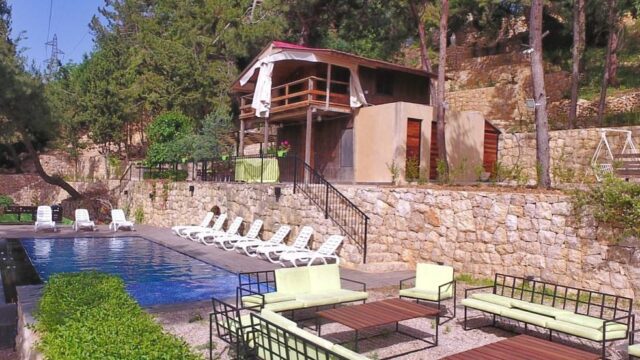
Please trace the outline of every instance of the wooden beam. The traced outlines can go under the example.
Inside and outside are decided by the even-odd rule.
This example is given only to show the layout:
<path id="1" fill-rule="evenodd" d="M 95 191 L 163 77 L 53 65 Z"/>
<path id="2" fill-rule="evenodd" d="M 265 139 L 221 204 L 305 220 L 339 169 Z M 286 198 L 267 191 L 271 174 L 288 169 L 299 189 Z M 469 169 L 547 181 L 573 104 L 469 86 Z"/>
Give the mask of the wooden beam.
<path id="1" fill-rule="evenodd" d="M 311 166 L 311 150 L 312 128 L 312 121 L 313 115 L 311 106 L 307 110 L 306 118 L 305 141 L 305 162 Z"/>
<path id="2" fill-rule="evenodd" d="M 265 118 L 264 121 L 264 131 L 263 150 L 263 154 L 266 153 L 269 141 L 269 129 L 268 118 Z"/>
<path id="3" fill-rule="evenodd" d="M 326 98 L 325 103 L 325 109 L 326 111 L 329 107 L 330 98 L 331 80 L 331 75 L 332 65 L 330 62 L 327 66 L 327 74 L 325 98 Z"/>
<path id="4" fill-rule="evenodd" d="M 240 121 L 239 140 L 238 154 L 239 156 L 243 156 L 244 154 L 244 145 L 245 125 L 245 121 L 241 119 Z"/>

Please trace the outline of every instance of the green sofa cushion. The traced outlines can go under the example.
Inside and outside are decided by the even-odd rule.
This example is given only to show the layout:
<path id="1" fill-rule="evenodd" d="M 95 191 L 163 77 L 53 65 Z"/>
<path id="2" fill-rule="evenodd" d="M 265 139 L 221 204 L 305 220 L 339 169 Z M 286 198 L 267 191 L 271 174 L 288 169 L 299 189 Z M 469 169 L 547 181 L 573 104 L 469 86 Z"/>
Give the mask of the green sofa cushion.
<path id="1" fill-rule="evenodd" d="M 291 294 L 284 294 L 280 292 L 272 292 L 263 294 L 265 303 L 273 303 L 292 300 L 295 300 L 295 295 Z M 242 297 L 243 303 L 260 304 L 262 303 L 262 297 L 258 295 L 251 295 Z"/>
<path id="2" fill-rule="evenodd" d="M 289 301 L 285 301 L 274 303 L 264 305 L 264 309 L 266 309 L 270 310 L 274 312 L 280 312 L 290 310 L 301 309 L 305 307 L 303 303 L 300 301 L 295 300 L 291 300 Z"/>
<path id="3" fill-rule="evenodd" d="M 556 320 L 558 320 L 599 330 L 602 330 L 603 326 L 605 320 L 599 318 L 573 313 L 568 314 L 561 314 L 556 316 Z M 628 327 L 624 324 L 616 323 L 608 323 L 606 329 L 608 331 L 626 331 Z"/>
<path id="4" fill-rule="evenodd" d="M 327 296 L 331 296 L 335 298 L 340 302 L 350 302 L 364 300 L 368 298 L 368 292 L 357 291 L 345 289 L 339 289 L 341 290 L 330 291 L 326 293 Z"/>
<path id="5" fill-rule="evenodd" d="M 292 326 L 298 326 L 295 322 L 287 318 L 268 309 L 263 309 L 260 314 L 262 318 L 275 324 L 285 329 L 287 329 Z"/>
<path id="6" fill-rule="evenodd" d="M 508 297 L 495 294 L 491 293 L 472 293 L 471 298 L 491 303 L 509 308 L 511 308 L 511 302 L 513 299 Z"/>
<path id="7" fill-rule="evenodd" d="M 438 293 L 439 287 L 440 285 L 448 283 L 454 280 L 454 272 L 453 267 L 441 265 L 425 263 L 418 263 L 416 269 L 416 275 L 415 288 L 424 291 Z M 442 293 L 444 299 L 445 295 L 449 297 L 453 296 L 453 285 L 451 284 L 442 288 Z"/>
<path id="8" fill-rule="evenodd" d="M 561 315 L 572 314 L 572 312 L 546 305 L 537 304 L 519 300 L 511 301 L 512 308 L 515 308 L 528 311 L 534 313 L 551 317 L 555 317 Z"/>
<path id="9" fill-rule="evenodd" d="M 309 272 L 309 267 L 303 267 L 279 269 L 275 270 L 275 277 L 277 289 L 277 292 L 283 294 L 298 294 L 307 293 L 310 291 Z"/>
<path id="10" fill-rule="evenodd" d="M 335 343 L 331 349 L 334 353 L 335 353 L 350 360 L 369 360 L 369 358 L 363 355 L 359 354 L 340 345 L 336 344 Z"/>
<path id="11" fill-rule="evenodd" d="M 522 310 L 518 309 L 510 308 L 512 309 L 506 309 L 501 312 L 501 316 L 512 319 L 521 321 L 538 326 L 545 328 L 548 320 L 553 320 L 553 318 Z"/>
<path id="12" fill-rule="evenodd" d="M 321 265 L 308 267 L 310 290 L 310 292 L 316 293 L 320 293 L 328 291 L 340 290 L 341 288 L 340 272 L 338 264 L 330 264 L 328 265 Z"/>
<path id="13" fill-rule="evenodd" d="M 547 323 L 547 328 L 582 337 L 596 341 L 603 341 L 603 331 L 588 327 L 557 320 L 549 320 Z M 606 340 L 613 340 L 626 338 L 627 335 L 625 331 L 615 330 L 617 331 L 607 331 Z"/>
<path id="14" fill-rule="evenodd" d="M 304 307 L 310 307 L 326 305 L 335 304 L 340 302 L 338 298 L 332 296 L 324 293 L 313 293 L 311 294 L 303 294 L 296 297 L 296 300 L 302 303 Z"/>
<path id="15" fill-rule="evenodd" d="M 640 357 L 640 344 L 633 344 L 635 345 L 630 345 L 628 349 L 628 354 L 633 356 Z"/>
<path id="16" fill-rule="evenodd" d="M 438 301 L 438 291 L 428 290 L 416 288 L 412 288 L 400 290 L 399 295 L 407 297 L 420 299 L 432 301 Z M 453 296 L 449 294 L 442 293 L 440 300 L 444 300 L 448 299 Z"/>
<path id="17" fill-rule="evenodd" d="M 468 298 L 461 301 L 462 305 L 479 310 L 499 315 L 505 310 L 509 309 L 508 308 L 488 302 L 475 299 Z"/>

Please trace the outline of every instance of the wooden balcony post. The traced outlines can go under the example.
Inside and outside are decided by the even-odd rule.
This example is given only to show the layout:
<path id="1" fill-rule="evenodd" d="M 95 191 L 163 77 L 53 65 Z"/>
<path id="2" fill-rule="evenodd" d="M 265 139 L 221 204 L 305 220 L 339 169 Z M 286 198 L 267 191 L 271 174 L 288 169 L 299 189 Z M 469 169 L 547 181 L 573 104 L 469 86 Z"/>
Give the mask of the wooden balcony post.
<path id="1" fill-rule="evenodd" d="M 309 77 L 308 80 L 308 100 L 310 103 L 312 99 L 313 101 L 313 96 L 312 92 L 314 88 L 313 83 L 313 78 Z"/>
<path id="2" fill-rule="evenodd" d="M 325 103 L 325 109 L 326 111 L 329 107 L 330 100 L 331 86 L 331 75 L 332 65 L 330 62 L 327 66 L 326 90 L 325 97 L 326 98 Z"/>
<path id="3" fill-rule="evenodd" d="M 269 118 L 265 117 L 264 122 L 264 137 L 263 154 L 266 153 L 268 147 L 269 139 L 269 128 L 268 119 Z"/>
<path id="4" fill-rule="evenodd" d="M 311 107 L 307 108 L 306 118 L 305 151 L 305 162 L 311 167 L 311 156 L 312 122 L 312 118 L 313 116 Z M 308 183 L 309 179 L 309 172 L 305 170 L 305 183 Z"/>
<path id="5" fill-rule="evenodd" d="M 241 119 L 240 122 L 239 138 L 238 155 L 243 157 L 244 153 L 244 145 L 245 125 L 245 121 Z"/>

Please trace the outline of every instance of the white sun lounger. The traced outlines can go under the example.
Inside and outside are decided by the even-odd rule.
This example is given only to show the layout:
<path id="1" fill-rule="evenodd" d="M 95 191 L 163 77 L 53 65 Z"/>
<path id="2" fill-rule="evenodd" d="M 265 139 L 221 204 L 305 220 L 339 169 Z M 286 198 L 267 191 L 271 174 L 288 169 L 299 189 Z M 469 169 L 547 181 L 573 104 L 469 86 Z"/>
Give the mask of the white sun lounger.
<path id="1" fill-rule="evenodd" d="M 95 223 L 92 221 L 90 219 L 89 213 L 87 209 L 75 209 L 75 220 L 73 224 L 73 228 L 76 232 L 82 229 L 90 229 L 95 232 Z"/>
<path id="2" fill-rule="evenodd" d="M 279 258 L 281 254 L 288 251 L 292 251 L 292 252 L 309 250 L 307 246 L 314 230 L 309 226 L 304 226 L 301 230 L 291 246 L 284 244 L 264 244 L 256 248 L 256 254 L 265 256 L 270 262 L 275 263 L 279 262 Z"/>
<path id="3" fill-rule="evenodd" d="M 243 219 L 242 217 L 236 217 L 230 225 L 226 231 L 215 231 L 217 232 L 212 231 L 202 232 L 197 235 L 198 240 L 202 243 L 209 246 L 216 245 L 216 239 L 222 237 L 226 237 L 234 235 L 238 235 L 239 228 L 242 225 Z"/>
<path id="4" fill-rule="evenodd" d="M 187 235 L 184 237 L 194 241 L 200 242 L 197 235 L 204 232 L 217 232 L 222 231 L 223 226 L 227 218 L 227 214 L 222 214 L 217 217 L 214 223 L 211 227 L 207 227 L 195 229 L 190 229 L 183 232 Z"/>
<path id="5" fill-rule="evenodd" d="M 327 264 L 327 259 L 334 259 L 339 266 L 339 258 L 336 254 L 336 251 L 343 241 L 344 237 L 340 235 L 332 235 L 315 251 L 307 251 L 285 252 L 280 257 L 280 262 L 284 267 L 286 262 L 290 262 L 294 267 L 298 266 L 297 262 L 299 261 L 308 265 L 311 266 L 314 261 L 318 259 L 322 260 L 324 264 Z"/>
<path id="6" fill-rule="evenodd" d="M 122 228 L 127 228 L 135 232 L 134 223 L 131 221 L 127 221 L 124 213 L 122 209 L 112 209 L 111 212 L 112 221 L 108 227 L 115 232 Z"/>
<path id="7" fill-rule="evenodd" d="M 284 240 L 290 231 L 290 227 L 287 225 L 282 225 L 272 236 L 269 240 L 265 241 L 258 239 L 253 240 L 249 241 L 245 241 L 237 242 L 234 248 L 239 252 L 244 251 L 247 256 L 255 257 L 258 255 L 256 251 L 257 248 L 264 245 L 265 247 L 273 245 L 278 245 L 282 244 Z"/>
<path id="8" fill-rule="evenodd" d="M 207 212 L 202 222 L 198 225 L 180 225 L 172 227 L 172 232 L 177 235 L 181 237 L 186 237 L 186 231 L 188 230 L 190 231 L 195 230 L 206 229 L 213 218 L 214 215 L 213 212 Z"/>
<path id="9" fill-rule="evenodd" d="M 52 231 L 57 231 L 56 225 L 52 218 L 52 210 L 50 206 L 38 206 L 37 210 L 36 219 L 34 226 L 34 231 L 49 229 L 54 230 Z"/>
<path id="10" fill-rule="evenodd" d="M 258 237 L 263 225 L 263 221 L 258 219 L 252 222 L 252 224 L 247 232 L 244 236 L 239 235 L 235 235 L 218 237 L 214 239 L 217 245 L 228 251 L 233 250 L 235 245 L 242 242 L 247 241 L 255 241 Z"/>

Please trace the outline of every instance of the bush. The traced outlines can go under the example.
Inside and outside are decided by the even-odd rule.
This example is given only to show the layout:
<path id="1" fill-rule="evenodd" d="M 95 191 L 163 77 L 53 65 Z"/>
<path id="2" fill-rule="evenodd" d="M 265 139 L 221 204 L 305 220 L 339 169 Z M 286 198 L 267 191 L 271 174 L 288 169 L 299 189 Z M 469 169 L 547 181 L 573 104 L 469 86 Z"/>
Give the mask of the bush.
<path id="1" fill-rule="evenodd" d="M 14 202 L 12 198 L 8 196 L 4 195 L 0 195 L 0 207 L 5 207 L 13 205 Z"/>
<path id="2" fill-rule="evenodd" d="M 631 182 L 627 182 L 611 174 L 607 174 L 601 183 L 595 185 L 588 191 L 576 191 L 573 195 L 574 207 L 579 216 L 587 209 L 592 213 L 596 221 L 600 223 L 620 230 L 620 235 L 616 240 L 620 240 L 626 237 L 633 237 L 640 238 L 640 184 Z"/>
<path id="3" fill-rule="evenodd" d="M 47 359 L 168 359 L 199 359 L 182 340 L 163 332 L 162 327 L 158 324 L 126 293 L 123 281 L 119 277 L 96 272 L 58 274 L 51 276 L 46 286 L 36 314 L 36 330 L 41 333 L 39 348 Z"/>
<path id="4" fill-rule="evenodd" d="M 185 170 L 172 170 L 154 171 L 144 172 L 144 179 L 165 179 L 175 181 L 185 181 L 188 176 L 188 172 Z"/>

